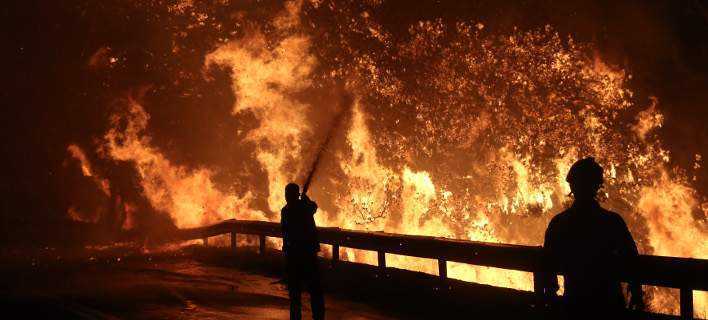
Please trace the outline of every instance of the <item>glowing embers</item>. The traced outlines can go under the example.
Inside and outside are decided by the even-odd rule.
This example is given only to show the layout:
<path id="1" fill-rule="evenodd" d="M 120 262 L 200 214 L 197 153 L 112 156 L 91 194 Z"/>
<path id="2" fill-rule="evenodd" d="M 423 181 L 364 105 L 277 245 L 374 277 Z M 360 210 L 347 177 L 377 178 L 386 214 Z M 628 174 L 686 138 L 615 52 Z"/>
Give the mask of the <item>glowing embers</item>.
<path id="1" fill-rule="evenodd" d="M 126 108 L 115 114 L 101 150 L 107 158 L 132 163 L 139 174 L 141 191 L 154 208 L 169 215 L 178 227 L 200 226 L 229 218 L 277 220 L 286 182 L 296 181 L 308 154 L 307 142 L 318 140 L 316 116 L 327 117 L 330 100 L 307 99 L 334 90 L 333 80 L 344 82 L 344 90 L 356 98 L 354 108 L 348 117 L 311 194 L 321 207 L 316 217 L 318 225 L 507 243 L 540 245 L 548 220 L 571 201 L 565 175 L 571 163 L 584 156 L 594 155 L 606 169 L 606 185 L 602 193 L 603 205 L 622 214 L 644 253 L 698 257 L 707 257 L 705 222 L 706 211 L 705 196 L 691 187 L 690 170 L 701 170 L 697 159 L 695 168 L 671 168 L 671 155 L 663 148 L 657 130 L 664 122 L 657 99 L 647 107 L 633 105 L 628 73 L 603 63 L 591 44 L 577 43 L 550 28 L 497 34 L 475 22 L 447 24 L 441 20 L 423 21 L 408 26 L 408 36 L 397 39 L 369 15 L 345 17 L 346 25 L 314 25 L 318 28 L 342 30 L 339 41 L 324 41 L 301 24 L 301 2 L 293 2 L 269 21 L 252 22 L 233 39 L 213 45 L 215 49 L 204 57 L 205 69 L 215 65 L 227 69 L 234 98 L 233 117 L 247 115 L 253 119 L 242 143 L 254 145 L 254 154 L 242 154 L 263 170 L 263 184 L 241 183 L 236 191 L 215 183 L 213 178 L 219 171 L 233 168 L 178 166 L 151 141 L 147 124 L 150 117 L 141 104 L 140 94 L 121 99 Z M 531 288 L 529 275 L 450 264 L 449 277 L 525 289 Z M 377 254 L 342 248 L 342 259 L 376 264 Z M 404 258 L 395 258 L 397 266 L 433 273 L 437 267 Z M 82 165 L 82 173 L 95 175 L 90 166 Z M 332 7 L 332 15 L 348 13 Z M 697 298 L 697 310 L 706 301 Z M 657 298 L 656 309 L 665 305 Z"/>

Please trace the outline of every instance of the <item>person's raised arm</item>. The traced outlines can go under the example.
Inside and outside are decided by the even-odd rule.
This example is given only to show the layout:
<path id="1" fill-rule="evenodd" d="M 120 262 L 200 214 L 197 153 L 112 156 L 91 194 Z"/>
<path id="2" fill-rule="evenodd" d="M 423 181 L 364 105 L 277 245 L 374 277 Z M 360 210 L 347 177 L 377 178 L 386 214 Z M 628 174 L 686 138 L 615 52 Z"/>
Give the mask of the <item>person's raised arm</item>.
<path id="1" fill-rule="evenodd" d="M 305 194 L 302 195 L 302 200 L 309 213 L 313 215 L 315 214 L 318 208 L 317 203 L 313 201 Z"/>

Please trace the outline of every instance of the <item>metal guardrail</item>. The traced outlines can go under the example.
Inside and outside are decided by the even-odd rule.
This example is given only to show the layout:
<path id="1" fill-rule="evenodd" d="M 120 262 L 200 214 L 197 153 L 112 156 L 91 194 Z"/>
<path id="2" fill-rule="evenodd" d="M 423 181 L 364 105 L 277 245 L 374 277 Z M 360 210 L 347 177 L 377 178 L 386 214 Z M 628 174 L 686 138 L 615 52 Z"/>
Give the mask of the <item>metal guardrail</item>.
<path id="1" fill-rule="evenodd" d="M 358 231 L 328 227 L 318 227 L 320 243 L 332 245 L 332 263 L 339 261 L 339 248 L 344 247 L 374 251 L 378 252 L 378 268 L 386 269 L 386 253 L 438 260 L 439 276 L 443 279 L 447 278 L 447 261 L 483 266 L 530 272 L 534 274 L 534 290 L 538 295 L 542 292 L 538 279 L 542 273 L 559 273 L 551 270 L 544 270 L 541 258 L 541 247 L 479 242 L 427 236 L 404 235 L 381 232 Z M 700 259 L 640 255 L 631 277 L 642 284 L 680 289 L 680 317 L 686 319 L 693 319 L 693 290 L 708 291 L 708 260 Z M 280 224 L 266 221 L 228 220 L 214 225 L 190 229 L 179 230 L 179 239 L 184 240 L 202 239 L 207 246 L 209 237 L 230 233 L 232 249 L 237 247 L 236 234 L 258 235 L 260 252 L 265 254 L 266 246 L 266 237 L 282 237 Z"/>

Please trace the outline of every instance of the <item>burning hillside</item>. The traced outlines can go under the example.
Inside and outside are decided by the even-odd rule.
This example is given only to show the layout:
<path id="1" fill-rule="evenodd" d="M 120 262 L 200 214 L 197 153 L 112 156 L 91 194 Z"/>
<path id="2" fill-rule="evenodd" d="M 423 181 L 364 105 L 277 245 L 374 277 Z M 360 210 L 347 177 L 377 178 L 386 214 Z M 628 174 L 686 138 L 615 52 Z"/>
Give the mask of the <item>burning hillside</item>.
<path id="1" fill-rule="evenodd" d="M 88 137 L 66 141 L 64 169 L 90 192 L 70 195 L 65 211 L 71 219 L 107 225 L 114 230 L 140 231 L 148 241 L 170 226 L 181 228 L 201 226 L 232 218 L 276 221 L 284 201 L 283 188 L 291 180 L 302 184 L 317 149 L 328 134 L 333 134 L 309 193 L 319 204 L 318 225 L 505 243 L 540 245 L 547 222 L 571 202 L 565 175 L 573 161 L 592 154 L 607 171 L 602 195 L 604 206 L 623 215 L 643 254 L 708 258 L 707 230 L 708 195 L 704 189 L 703 142 L 677 156 L 672 140 L 661 134 L 670 104 L 644 88 L 635 88 L 632 69 L 613 63 L 591 39 L 576 40 L 572 33 L 559 31 L 552 23 L 512 28 L 495 27 L 491 19 L 436 17 L 397 21 L 383 1 L 345 2 L 312 0 L 265 4 L 189 1 L 163 3 L 158 1 L 120 6 L 116 13 L 151 22 L 141 41 L 154 44 L 156 48 L 142 48 L 125 40 L 113 44 L 99 38 L 83 63 L 109 111 L 90 120 L 96 128 Z M 448 275 L 466 280 L 525 289 L 532 288 L 531 275 L 452 264 Z M 438 269 L 435 263 L 395 256 L 390 264 L 432 273 Z M 660 291 L 652 297 L 654 309 L 675 312 L 675 297 Z M 375 262 L 375 253 L 345 251 L 347 260 Z M 704 314 L 708 297 L 696 294 L 697 312 Z M 131 74 L 146 71 L 151 77 L 131 80 Z M 339 104 L 343 95 L 352 96 L 352 104 Z M 344 112 L 342 122 L 333 121 L 337 113 Z M 98 10 L 87 4 L 79 6 L 86 11 Z"/>

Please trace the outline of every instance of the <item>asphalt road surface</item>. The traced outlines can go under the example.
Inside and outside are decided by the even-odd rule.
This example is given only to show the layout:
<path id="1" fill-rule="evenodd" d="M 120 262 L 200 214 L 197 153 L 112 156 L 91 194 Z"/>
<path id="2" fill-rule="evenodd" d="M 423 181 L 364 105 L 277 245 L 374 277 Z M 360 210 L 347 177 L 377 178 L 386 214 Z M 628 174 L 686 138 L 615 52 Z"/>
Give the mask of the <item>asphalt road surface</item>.
<path id="1" fill-rule="evenodd" d="M 240 248 L 236 251 L 196 245 L 177 250 L 147 251 L 143 249 L 114 247 L 97 250 L 60 250 L 49 248 L 37 251 L 22 249 L 0 250 L 0 306 L 4 319 L 289 319 L 289 303 L 285 286 L 281 282 L 283 258 L 279 251 L 273 250 L 262 256 L 252 248 Z M 327 319 L 542 319 L 555 318 L 557 310 L 551 305 L 539 305 L 533 293 L 448 279 L 444 282 L 436 276 L 391 268 L 381 271 L 377 267 L 339 261 L 335 267 L 329 260 L 323 259 L 320 263 L 326 295 Z M 304 319 L 310 319 L 309 298 L 305 293 L 303 297 Z M 662 315 L 652 319 L 664 319 Z"/>
<path id="2" fill-rule="evenodd" d="M 106 256 L 100 257 L 87 256 L 83 261 L 70 260 L 62 257 L 53 261 L 46 259 L 36 259 L 23 269 L 4 273 L 0 295 L 4 310 L 15 318 L 78 319 L 289 319 L 289 303 L 285 286 L 276 277 L 242 271 L 229 266 L 221 266 L 199 261 L 186 254 L 175 253 L 154 255 L 125 255 L 121 258 Z M 327 295 L 327 319 L 396 319 L 361 303 L 352 302 Z M 309 296 L 303 295 L 304 319 L 311 318 L 309 307 Z"/>

